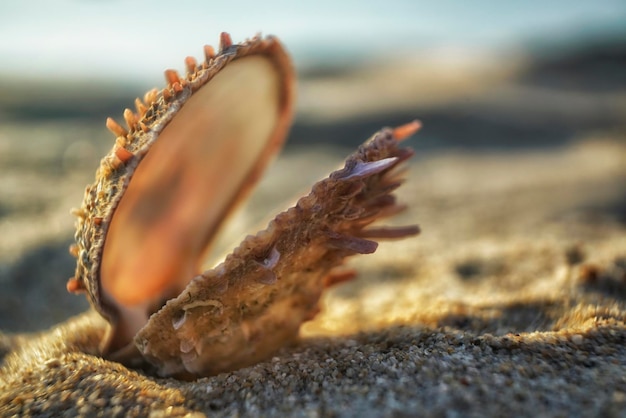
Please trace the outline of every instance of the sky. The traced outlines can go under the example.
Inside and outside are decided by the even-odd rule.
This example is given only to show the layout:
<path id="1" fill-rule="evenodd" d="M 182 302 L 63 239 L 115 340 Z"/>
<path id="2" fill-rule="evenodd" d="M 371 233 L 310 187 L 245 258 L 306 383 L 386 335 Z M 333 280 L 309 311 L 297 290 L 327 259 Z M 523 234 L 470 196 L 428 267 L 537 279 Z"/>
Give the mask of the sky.
<path id="1" fill-rule="evenodd" d="M 505 49 L 528 45 L 566 43 L 573 39 L 577 41 L 609 34 L 626 36 L 626 0 L 521 0 L 428 1 L 412 0 L 362 1 L 320 0 L 305 2 L 294 0 L 236 1 L 177 0 L 173 1 L 77 0 L 15 0 L 0 2 L 0 77 L 15 76 L 41 78 L 88 77 L 137 80 L 155 73 L 155 69 L 175 68 L 182 71 L 184 56 L 191 55 L 201 57 L 204 43 L 216 44 L 221 31 L 231 32 L 234 42 L 259 33 L 278 35 L 292 53 L 299 68 L 327 62 L 419 53 L 447 48 L 468 49 Z"/>

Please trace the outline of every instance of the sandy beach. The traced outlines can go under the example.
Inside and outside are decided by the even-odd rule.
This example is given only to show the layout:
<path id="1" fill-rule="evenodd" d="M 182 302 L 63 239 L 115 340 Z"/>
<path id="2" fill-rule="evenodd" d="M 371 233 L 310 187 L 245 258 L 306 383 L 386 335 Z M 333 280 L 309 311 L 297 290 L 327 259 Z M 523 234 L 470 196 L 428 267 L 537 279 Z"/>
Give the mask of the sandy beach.
<path id="1" fill-rule="evenodd" d="M 308 417 L 501 416 L 626 416 L 626 182 L 625 89 L 621 84 L 610 90 L 585 90 L 541 85 L 545 71 L 517 63 L 510 68 L 468 67 L 466 79 L 455 81 L 443 72 L 430 80 L 418 70 L 398 73 L 397 66 L 303 80 L 298 116 L 289 145 L 264 178 L 249 204 L 233 218 L 217 248 L 225 250 L 271 213 L 277 212 L 340 164 L 353 147 L 381 128 L 421 118 L 425 129 L 408 142 L 417 152 L 399 196 L 410 208 L 393 222 L 420 224 L 421 236 L 381 244 L 375 255 L 354 257 L 350 263 L 359 273 L 357 279 L 333 288 L 323 297 L 321 314 L 303 327 L 299 343 L 252 367 L 188 382 L 150 376 L 98 357 L 97 346 L 107 324 L 89 309 L 86 299 L 66 293 L 65 282 L 73 273 L 74 261 L 67 252 L 74 231 L 69 209 L 79 205 L 85 185 L 91 181 L 99 159 L 113 143 L 102 122 L 76 115 L 73 119 L 30 118 L 5 104 L 0 134 L 0 416 L 304 416 Z M 331 93 L 345 100 L 336 111 Z M 381 90 L 395 91 L 393 97 L 380 97 Z M 417 94 L 420 84 L 430 86 L 424 95 Z M 380 80 L 396 80 L 382 87 L 375 87 Z"/>

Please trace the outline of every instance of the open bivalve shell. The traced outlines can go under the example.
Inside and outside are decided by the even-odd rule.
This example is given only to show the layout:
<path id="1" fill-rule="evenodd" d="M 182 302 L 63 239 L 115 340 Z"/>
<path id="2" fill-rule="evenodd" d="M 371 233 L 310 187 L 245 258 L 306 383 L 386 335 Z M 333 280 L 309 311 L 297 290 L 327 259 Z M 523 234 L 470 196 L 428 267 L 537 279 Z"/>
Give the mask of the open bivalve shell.
<path id="1" fill-rule="evenodd" d="M 82 207 L 74 212 L 77 216 L 76 244 L 69 249 L 77 258 L 76 276 L 67 282 L 70 292 L 85 291 L 95 309 L 108 320 L 111 326 L 101 345 L 102 356 L 133 366 L 150 366 L 160 375 L 190 378 L 233 370 L 263 360 L 279 348 L 297 338 L 301 324 L 315 316 L 322 291 L 333 283 L 349 279 L 352 274 L 335 270 L 348 255 L 373 253 L 378 244 L 371 239 L 399 238 L 418 233 L 418 227 L 371 227 L 374 221 L 395 214 L 403 208 L 391 193 L 403 182 L 396 167 L 412 155 L 412 150 L 402 147 L 399 141 L 420 129 L 418 121 L 377 133 L 346 160 L 344 167 L 313 186 L 311 193 L 300 199 L 294 207 L 276 216 L 265 230 L 247 238 L 216 268 L 201 273 L 204 256 L 219 226 L 252 187 L 284 141 L 291 121 L 294 97 L 294 73 L 290 59 L 277 39 L 256 37 L 241 44 L 233 44 L 228 34 L 222 34 L 218 53 L 207 45 L 203 63 L 187 57 L 185 78 L 170 70 L 165 72 L 168 85 L 161 91 L 153 90 L 135 102 L 136 110 L 124 111 L 125 127 L 108 118 L 107 126 L 116 136 L 115 145 L 102 161 L 93 184 L 87 187 Z"/>

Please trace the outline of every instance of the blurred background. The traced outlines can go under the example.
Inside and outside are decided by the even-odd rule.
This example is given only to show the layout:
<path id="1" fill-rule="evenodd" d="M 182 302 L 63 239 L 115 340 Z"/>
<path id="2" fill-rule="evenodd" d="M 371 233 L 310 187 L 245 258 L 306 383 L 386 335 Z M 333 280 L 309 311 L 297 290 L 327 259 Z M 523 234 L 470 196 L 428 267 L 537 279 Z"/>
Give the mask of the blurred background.
<path id="1" fill-rule="evenodd" d="M 0 121 L 52 121 L 72 119 L 100 122 L 108 115 L 120 115 L 123 108 L 149 88 L 163 85 L 162 69 L 183 69 L 183 58 L 188 55 L 201 56 L 203 43 L 217 43 L 220 31 L 229 31 L 236 42 L 257 33 L 279 35 L 292 54 L 301 78 L 298 122 L 290 143 L 360 141 L 362 136 L 382 125 L 396 124 L 419 116 L 425 123 L 423 146 L 491 146 L 510 147 L 562 143 L 589 129 L 620 127 L 626 110 L 623 94 L 626 85 L 626 4 L 621 0 L 500 2 L 485 0 L 470 3 L 458 1 L 426 2 L 420 1 L 352 2 L 319 2 L 311 3 L 238 1 L 226 3 L 185 0 L 177 2 L 63 0 L 52 3 L 43 1 L 10 2 L 0 6 Z M 330 135 L 319 122 L 335 124 L 340 120 L 349 127 L 352 139 Z"/>
<path id="2" fill-rule="evenodd" d="M 626 195 L 623 191 L 624 168 L 614 154 L 623 152 L 626 128 L 626 2 L 621 0 L 477 1 L 359 1 L 242 1 L 220 2 L 181 0 L 176 2 L 61 0 L 53 2 L 26 0 L 0 4 L 0 329 L 12 331 L 41 329 L 87 307 L 84 299 L 65 294 L 63 282 L 73 274 L 74 262 L 66 252 L 74 230 L 68 208 L 79 206 L 85 184 L 92 181 L 98 160 L 112 147 L 113 136 L 103 127 L 107 115 L 122 121 L 122 111 L 149 88 L 164 86 L 162 71 L 169 67 L 183 71 L 183 59 L 189 54 L 201 59 L 203 44 L 217 44 L 221 30 L 230 32 L 235 43 L 260 32 L 279 36 L 293 56 L 299 75 L 298 112 L 285 155 L 308 155 L 296 165 L 302 174 L 297 184 L 280 186 L 280 193 L 299 191 L 339 163 L 347 148 L 357 145 L 381 127 L 397 125 L 419 118 L 425 129 L 411 142 L 425 166 L 482 167 L 486 156 L 496 155 L 503 164 L 481 174 L 483 180 L 507 176 L 507 157 L 525 155 L 528 161 L 583 145 L 592 147 L 588 158 L 567 158 L 561 168 L 585 171 L 587 165 L 605 167 L 608 179 L 601 199 L 607 216 L 626 223 Z M 470 168 L 449 175 L 420 172 L 429 182 L 412 193 L 440 190 L 437 178 L 466 187 L 459 179 L 472 178 Z M 295 167 L 289 159 L 277 164 L 263 190 L 266 203 L 283 199 L 274 183 L 284 181 L 280 173 Z M 517 175 L 540 170 L 521 163 Z M 548 173 L 553 163 L 548 159 L 541 167 Z M 429 212 L 424 210 L 419 222 L 429 221 Z"/>
<path id="3" fill-rule="evenodd" d="M 538 146 L 568 141 L 587 130 L 621 126 L 626 109 L 622 93 L 626 87 L 626 3 L 620 0 L 499 2 L 490 0 L 425 2 L 419 1 L 344 2 L 235 1 L 226 3 L 183 0 L 178 2 L 61 0 L 53 3 L 42 1 L 7 2 L 0 7 L 0 121 L 23 120 L 31 121 L 73 119 L 98 122 L 110 115 L 121 115 L 121 110 L 149 88 L 163 85 L 162 69 L 172 68 L 182 71 L 185 55 L 201 56 L 204 43 L 217 43 L 220 31 L 229 31 L 236 42 L 258 33 L 279 35 L 292 54 L 301 78 L 298 124 L 289 143 L 353 141 L 357 143 L 374 128 L 420 117 L 425 123 L 423 144 L 436 147 L 461 146 Z M 319 125 L 320 120 L 335 124 L 338 120 L 354 122 L 352 139 L 336 137 Z"/>

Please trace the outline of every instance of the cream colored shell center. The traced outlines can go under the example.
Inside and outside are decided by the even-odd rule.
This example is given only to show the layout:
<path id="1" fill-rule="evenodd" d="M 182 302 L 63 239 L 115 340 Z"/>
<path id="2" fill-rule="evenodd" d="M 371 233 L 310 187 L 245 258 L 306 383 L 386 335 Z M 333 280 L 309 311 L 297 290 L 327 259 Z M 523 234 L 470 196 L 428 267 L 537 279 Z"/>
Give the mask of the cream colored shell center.
<path id="1" fill-rule="evenodd" d="M 114 214 L 105 241 L 100 274 L 104 298 L 124 310 L 151 304 L 169 295 L 178 295 L 198 270 L 208 241 L 232 204 L 273 135 L 279 117 L 281 84 L 279 72 L 269 59 L 263 56 L 252 56 L 239 59 L 229 64 L 187 101 L 161 134 L 137 168 Z"/>

